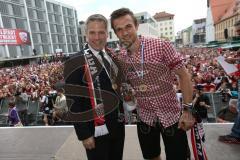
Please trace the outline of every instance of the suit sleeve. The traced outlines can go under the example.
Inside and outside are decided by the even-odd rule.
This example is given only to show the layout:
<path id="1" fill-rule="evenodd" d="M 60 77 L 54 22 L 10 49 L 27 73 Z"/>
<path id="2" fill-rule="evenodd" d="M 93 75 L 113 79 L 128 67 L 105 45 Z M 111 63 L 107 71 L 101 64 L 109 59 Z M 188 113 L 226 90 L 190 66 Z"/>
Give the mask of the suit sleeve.
<path id="1" fill-rule="evenodd" d="M 77 96 L 69 95 L 72 93 L 66 93 L 66 97 L 67 99 L 71 99 L 73 103 L 72 104 L 70 107 L 70 111 L 74 113 L 78 113 L 80 117 L 82 115 L 79 113 L 87 111 L 91 109 L 91 104 L 89 98 L 88 98 L 83 95 L 80 95 L 84 93 L 79 93 L 79 95 Z M 94 125 L 93 120 L 89 120 L 85 122 L 74 121 L 73 123 L 75 130 L 77 136 L 79 140 L 83 140 L 88 138 L 94 135 Z M 83 67 L 80 67 L 65 78 L 65 84 L 67 84 L 85 86 L 87 87 L 87 84 L 83 81 L 84 69 Z M 66 65 L 66 63 L 64 67 L 68 67 Z M 68 75 L 66 74 L 64 73 L 64 75 Z"/>

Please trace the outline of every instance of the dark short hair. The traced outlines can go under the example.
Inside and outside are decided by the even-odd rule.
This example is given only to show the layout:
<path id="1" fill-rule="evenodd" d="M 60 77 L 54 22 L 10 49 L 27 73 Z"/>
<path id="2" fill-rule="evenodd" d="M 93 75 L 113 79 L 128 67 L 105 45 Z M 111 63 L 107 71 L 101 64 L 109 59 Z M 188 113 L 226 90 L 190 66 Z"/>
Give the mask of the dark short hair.
<path id="1" fill-rule="evenodd" d="M 13 107 L 14 105 L 15 107 L 15 101 L 13 99 L 9 101 L 8 104 L 8 105 Z"/>
<path id="2" fill-rule="evenodd" d="M 115 31 L 113 24 L 113 22 L 114 20 L 124 16 L 129 15 L 131 16 L 134 22 L 135 26 L 137 26 L 137 20 L 133 13 L 130 9 L 126 8 L 121 8 L 119 9 L 118 9 L 112 12 L 112 14 L 110 16 L 111 26 L 114 31 Z"/>
<path id="3" fill-rule="evenodd" d="M 86 31 L 89 23 L 94 21 L 103 22 L 107 31 L 108 27 L 108 21 L 107 20 L 103 15 L 99 14 L 94 14 L 90 16 L 89 16 L 86 21 L 86 29 L 85 27 Z"/>

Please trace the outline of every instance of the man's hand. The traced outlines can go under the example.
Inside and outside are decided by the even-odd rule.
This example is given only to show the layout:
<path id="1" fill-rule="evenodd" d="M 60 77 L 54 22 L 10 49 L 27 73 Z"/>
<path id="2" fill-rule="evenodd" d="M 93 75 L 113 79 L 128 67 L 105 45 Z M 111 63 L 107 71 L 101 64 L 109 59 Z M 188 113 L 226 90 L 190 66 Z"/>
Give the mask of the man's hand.
<path id="1" fill-rule="evenodd" d="M 195 123 L 195 119 L 192 114 L 193 113 L 191 113 L 188 111 L 183 111 L 182 115 L 181 116 L 179 121 L 178 128 L 180 128 L 186 131 L 193 127 L 194 123 Z"/>
<path id="2" fill-rule="evenodd" d="M 93 136 L 91 137 L 90 137 L 82 141 L 83 145 L 85 148 L 90 150 L 95 148 L 95 141 Z"/>

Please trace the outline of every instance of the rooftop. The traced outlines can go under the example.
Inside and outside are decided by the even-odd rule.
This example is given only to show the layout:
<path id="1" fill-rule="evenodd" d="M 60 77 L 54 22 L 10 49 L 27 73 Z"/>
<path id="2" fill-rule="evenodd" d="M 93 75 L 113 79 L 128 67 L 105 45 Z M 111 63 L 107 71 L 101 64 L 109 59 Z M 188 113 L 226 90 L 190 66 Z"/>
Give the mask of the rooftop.
<path id="1" fill-rule="evenodd" d="M 231 13 L 231 7 L 232 9 L 234 4 L 235 5 L 237 0 L 210 0 L 210 5 L 212 13 L 214 24 L 219 23 L 217 22 L 221 21 L 224 16 L 226 17 L 227 16 Z"/>
<path id="2" fill-rule="evenodd" d="M 173 18 L 174 16 L 174 14 L 166 13 L 168 12 L 162 11 L 164 12 L 159 12 L 154 15 L 153 17 L 158 21 L 160 21 L 167 18 Z"/>

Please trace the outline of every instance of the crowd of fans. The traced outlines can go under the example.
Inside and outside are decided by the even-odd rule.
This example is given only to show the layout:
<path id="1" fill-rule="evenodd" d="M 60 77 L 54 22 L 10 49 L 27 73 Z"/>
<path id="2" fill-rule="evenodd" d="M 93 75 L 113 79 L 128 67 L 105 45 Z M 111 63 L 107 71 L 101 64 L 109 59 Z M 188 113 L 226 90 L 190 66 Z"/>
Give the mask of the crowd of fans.
<path id="1" fill-rule="evenodd" d="M 226 50 L 224 51 L 219 49 L 199 48 L 183 48 L 178 50 L 186 57 L 186 66 L 189 72 L 192 76 L 193 85 L 194 91 L 194 97 L 193 102 L 195 102 L 196 108 L 203 120 L 208 120 L 207 114 L 207 110 L 211 108 L 211 104 L 209 99 L 206 95 L 201 93 L 218 93 L 221 95 L 223 104 L 226 104 L 223 106 L 215 106 L 219 108 L 228 107 L 228 102 L 233 99 L 237 99 L 238 95 L 238 87 L 237 80 L 240 76 L 240 72 L 235 72 L 229 75 L 225 71 L 217 60 L 217 57 L 222 56 L 229 59 L 234 58 L 239 55 L 238 51 L 234 51 Z"/>
<path id="2" fill-rule="evenodd" d="M 39 101 L 42 103 L 44 103 L 43 97 L 51 94 L 52 93 L 56 93 L 56 84 L 63 81 L 63 62 L 58 60 L 50 62 L 46 61 L 39 64 L 32 64 L 24 66 L 19 66 L 8 68 L 0 68 L 0 100 L 13 97 L 21 97 L 21 101 Z M 179 50 L 184 56 L 186 60 L 186 67 L 191 75 L 192 75 L 193 87 L 195 91 L 195 98 L 199 90 L 212 93 L 216 92 L 222 94 L 222 101 L 227 102 L 231 99 L 237 98 L 237 79 L 240 75 L 238 71 L 228 76 L 216 59 L 218 56 L 222 56 L 226 58 L 232 57 L 236 57 L 239 53 L 236 51 L 224 50 L 205 48 L 180 48 Z M 204 107 L 205 105 L 207 110 L 209 106 L 209 103 L 205 102 Z M 176 79 L 176 88 L 178 91 L 178 83 Z M 27 110 L 23 106 L 20 110 Z"/>
<path id="3" fill-rule="evenodd" d="M 45 108 L 43 98 L 45 96 L 53 95 L 57 96 L 57 85 L 62 83 L 63 79 L 63 63 L 61 60 L 49 61 L 47 59 L 37 64 L 31 64 L 23 66 L 17 66 L 9 68 L 1 68 L 0 71 L 0 102 L 4 100 L 12 101 L 14 99 L 17 110 L 18 110 L 19 116 L 24 125 L 28 125 L 28 107 L 29 101 L 35 102 L 33 101 L 40 102 L 41 111 Z"/>
<path id="4" fill-rule="evenodd" d="M 37 100 L 40 96 L 44 94 L 44 91 L 48 90 L 49 91 L 54 90 L 54 86 L 57 82 L 62 80 L 63 79 L 62 75 L 63 71 L 63 65 L 61 61 L 57 61 L 59 62 L 54 62 L 48 63 L 48 62 L 40 64 L 35 64 L 23 66 L 19 66 L 10 68 L 4 68 L 0 69 L 0 97 L 3 98 L 8 98 L 14 96 L 20 92 L 25 92 L 31 100 Z"/>

